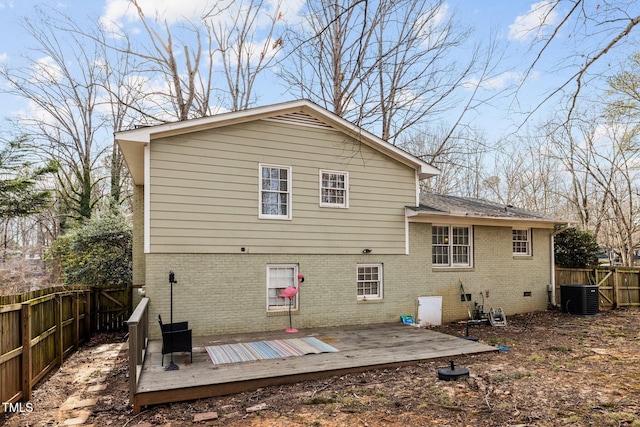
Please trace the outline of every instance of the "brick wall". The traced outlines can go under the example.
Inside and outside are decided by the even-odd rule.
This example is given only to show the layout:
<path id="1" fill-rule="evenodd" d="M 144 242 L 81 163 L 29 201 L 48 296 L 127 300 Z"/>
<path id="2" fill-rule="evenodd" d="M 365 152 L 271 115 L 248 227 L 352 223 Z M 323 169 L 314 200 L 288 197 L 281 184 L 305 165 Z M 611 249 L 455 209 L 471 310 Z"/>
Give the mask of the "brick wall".
<path id="1" fill-rule="evenodd" d="M 416 314 L 418 296 L 443 296 L 443 322 L 467 318 L 467 304 L 460 301 L 459 279 L 463 281 L 466 292 L 472 294 L 472 301 L 482 302 L 482 292 L 485 308 L 500 307 L 508 314 L 545 309 L 547 301 L 547 285 L 550 279 L 549 252 L 549 230 L 533 230 L 533 256 L 524 258 L 513 257 L 511 246 L 511 227 L 474 227 L 474 267 L 470 269 L 432 269 L 431 264 L 431 228 L 429 224 L 410 224 L 410 255 L 328 255 L 190 254 L 146 254 L 146 294 L 150 298 L 151 336 L 158 338 L 157 314 L 161 313 L 165 322 L 169 321 L 170 300 L 169 271 L 174 270 L 177 282 L 174 286 L 174 321 L 189 321 L 196 335 L 284 329 L 288 324 L 287 313 L 266 313 L 266 264 L 298 264 L 300 273 L 306 275 L 300 291 L 299 310 L 293 316 L 294 327 L 299 328 L 348 324 L 366 324 L 398 321 L 401 314 Z M 356 297 L 356 265 L 360 263 L 382 263 L 384 272 L 384 297 L 382 301 L 358 301 Z M 524 292 L 531 292 L 531 296 L 524 297 Z"/>
<path id="2" fill-rule="evenodd" d="M 542 310 L 546 309 L 548 298 L 547 287 L 551 280 L 550 259 L 550 238 L 551 230 L 533 229 L 532 256 L 527 257 L 513 256 L 511 242 L 511 227 L 488 227 L 474 226 L 474 267 L 470 269 L 431 269 L 430 280 L 434 295 L 443 295 L 443 319 L 448 320 L 466 319 L 469 304 L 460 301 L 460 281 L 461 279 L 466 293 L 472 296 L 470 307 L 474 309 L 474 302 L 483 305 L 487 313 L 491 307 L 502 308 L 507 315 Z M 530 292 L 532 296 L 525 296 L 525 292 Z"/>
<path id="3" fill-rule="evenodd" d="M 132 285 L 145 285 L 145 270 L 144 237 L 144 186 L 135 186 L 133 192 L 133 217 L 132 254 L 133 270 Z M 133 292 L 133 308 L 139 303 L 141 298 L 134 287 Z"/>

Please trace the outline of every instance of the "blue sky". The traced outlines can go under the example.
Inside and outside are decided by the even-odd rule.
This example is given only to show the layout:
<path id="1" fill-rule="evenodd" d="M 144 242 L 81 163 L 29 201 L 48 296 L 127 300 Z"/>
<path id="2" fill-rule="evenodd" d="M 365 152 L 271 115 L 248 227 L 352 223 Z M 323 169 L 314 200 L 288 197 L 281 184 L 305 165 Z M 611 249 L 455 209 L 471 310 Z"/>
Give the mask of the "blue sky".
<path id="1" fill-rule="evenodd" d="M 448 13 L 455 13 L 461 22 L 474 28 L 473 40 L 486 40 L 493 35 L 504 49 L 504 55 L 500 64 L 500 73 L 485 86 L 486 93 L 499 91 L 522 80 L 540 44 L 531 29 L 540 26 L 539 15 L 535 11 L 545 12 L 545 1 L 507 0 L 448 0 Z M 512 93 L 497 98 L 474 115 L 473 125 L 486 130 L 493 139 L 521 124 L 527 113 L 568 77 L 571 70 L 570 66 L 577 60 L 572 51 L 585 49 L 589 39 L 573 38 L 582 45 L 572 46 L 573 41 L 565 32 L 558 36 L 562 43 L 553 44 L 542 60 L 529 75 L 528 79 L 516 96 Z M 126 15 L 127 0 L 60 0 L 56 1 L 16 0 L 0 0 L 0 40 L 4 41 L 0 46 L 0 63 L 16 64 L 20 62 L 20 55 L 31 43 L 20 26 L 20 18 L 31 14 L 35 5 L 48 4 L 82 22 L 89 16 L 96 18 L 117 20 L 133 27 L 136 23 L 133 14 Z M 169 21 L 189 13 L 184 4 L 197 5 L 202 8 L 211 3 L 204 0 L 192 0 L 188 2 L 172 0 L 139 0 L 143 7 L 147 4 L 166 9 Z M 30 106 L 25 102 L 0 93 L 0 113 L 2 117 L 12 116 L 18 111 L 27 112 Z M 263 105 L 282 100 L 281 91 L 264 91 L 259 104 Z M 556 100 L 543 105 L 538 114 L 542 117 L 553 113 L 559 104 Z M 547 34 L 564 10 L 560 8 L 557 13 L 547 16 L 549 27 L 542 27 L 542 34 Z M 301 0 L 286 0 L 291 15 L 299 6 Z M 618 51 L 610 54 L 616 61 L 630 52 Z M 594 36 L 593 40 L 594 50 L 600 41 Z"/>

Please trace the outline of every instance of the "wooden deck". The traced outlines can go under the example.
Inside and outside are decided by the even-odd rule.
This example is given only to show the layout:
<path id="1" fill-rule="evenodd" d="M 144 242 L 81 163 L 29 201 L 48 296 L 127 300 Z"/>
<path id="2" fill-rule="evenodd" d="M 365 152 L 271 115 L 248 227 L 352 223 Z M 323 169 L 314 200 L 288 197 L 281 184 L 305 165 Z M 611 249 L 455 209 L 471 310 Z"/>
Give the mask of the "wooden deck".
<path id="1" fill-rule="evenodd" d="M 174 361 L 180 368 L 175 371 L 165 371 L 161 364 L 161 341 L 150 341 L 133 401 L 135 413 L 143 406 L 232 394 L 267 386 L 284 384 L 374 369 L 414 364 L 424 360 L 491 351 L 497 351 L 494 347 L 420 328 L 395 323 L 378 325 L 306 329 L 294 334 L 288 334 L 283 331 L 261 333 L 200 337 L 194 338 L 193 364 L 186 353 L 174 353 Z M 315 337 L 338 349 L 338 353 L 325 353 L 269 360 L 217 365 L 212 363 L 205 349 L 209 345 L 304 337 Z M 170 355 L 165 355 L 165 366 L 170 362 Z"/>

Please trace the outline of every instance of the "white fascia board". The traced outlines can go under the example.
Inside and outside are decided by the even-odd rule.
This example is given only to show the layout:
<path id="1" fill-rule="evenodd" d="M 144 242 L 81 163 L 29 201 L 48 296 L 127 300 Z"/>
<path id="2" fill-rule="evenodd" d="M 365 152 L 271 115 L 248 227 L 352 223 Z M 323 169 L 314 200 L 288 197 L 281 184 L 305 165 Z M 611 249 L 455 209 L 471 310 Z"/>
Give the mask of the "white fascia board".
<path id="1" fill-rule="evenodd" d="M 140 128 L 116 133 L 115 139 L 125 141 L 147 143 L 158 137 L 171 136 L 224 125 L 255 120 L 289 112 L 298 111 L 310 113 L 322 121 L 331 125 L 357 140 L 361 141 L 372 147 L 417 169 L 421 179 L 437 175 L 441 172 L 429 164 L 346 120 L 307 100 L 298 100 L 240 111 L 225 113 L 207 117 Z"/>
<path id="2" fill-rule="evenodd" d="M 448 213 L 438 212 L 430 213 L 413 211 L 416 213 L 407 215 L 410 222 L 443 223 L 453 223 L 465 225 L 509 226 L 513 226 L 525 228 L 533 228 L 552 229 L 557 225 L 567 224 L 565 221 L 554 219 L 518 218 L 510 217 L 495 217 L 480 215 L 476 215 L 461 213 Z"/>
<path id="3" fill-rule="evenodd" d="M 302 100 L 304 101 L 295 101 L 253 108 L 246 110 L 222 113 L 210 116 L 156 125 L 118 132 L 115 134 L 116 140 L 121 140 L 135 142 L 149 142 L 156 138 L 183 134 L 205 129 L 213 128 L 229 124 L 238 123 L 255 120 L 265 117 L 271 116 L 275 113 L 285 113 L 290 110 L 299 110 L 311 102 Z"/>

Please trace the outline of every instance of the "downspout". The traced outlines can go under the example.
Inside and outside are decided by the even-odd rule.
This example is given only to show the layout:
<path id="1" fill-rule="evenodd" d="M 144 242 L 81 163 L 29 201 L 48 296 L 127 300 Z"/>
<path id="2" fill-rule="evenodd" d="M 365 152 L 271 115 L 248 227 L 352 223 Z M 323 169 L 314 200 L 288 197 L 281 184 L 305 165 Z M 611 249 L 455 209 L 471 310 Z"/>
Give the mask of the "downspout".
<path id="1" fill-rule="evenodd" d="M 555 304 L 556 298 L 555 275 L 555 236 L 570 227 L 570 223 L 566 223 L 561 225 L 559 229 L 553 232 L 550 236 L 550 250 L 551 260 L 550 283 L 548 287 L 549 295 L 550 295 L 549 300 L 550 299 L 549 303 L 551 307 L 557 307 L 556 302 Z"/>
<path id="2" fill-rule="evenodd" d="M 150 144 L 144 144 L 144 194 L 143 198 L 144 202 L 143 209 L 144 214 L 143 221 L 143 230 L 144 241 L 143 245 L 145 254 L 150 253 L 150 207 L 151 203 L 150 200 L 151 190 L 150 186 L 151 176 L 150 169 L 151 165 L 150 150 Z"/>

